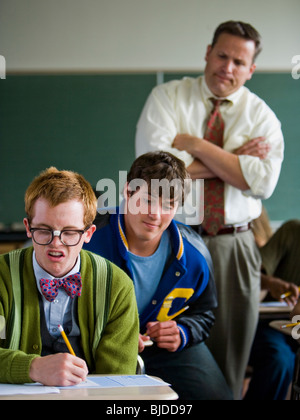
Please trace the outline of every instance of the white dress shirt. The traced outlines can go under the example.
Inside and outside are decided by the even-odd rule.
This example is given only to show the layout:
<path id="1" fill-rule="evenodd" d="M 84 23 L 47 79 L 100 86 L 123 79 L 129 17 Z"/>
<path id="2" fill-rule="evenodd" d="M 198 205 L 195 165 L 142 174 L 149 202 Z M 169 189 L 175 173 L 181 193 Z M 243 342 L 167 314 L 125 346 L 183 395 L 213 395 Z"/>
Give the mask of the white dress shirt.
<path id="1" fill-rule="evenodd" d="M 228 184 L 225 184 L 225 210 L 225 225 L 240 225 L 248 222 L 258 217 L 261 212 L 261 199 L 266 199 L 271 196 L 277 184 L 283 158 L 284 145 L 280 122 L 274 113 L 263 100 L 243 86 L 225 99 L 231 102 L 222 104 L 220 109 L 225 123 L 224 138 L 224 150 L 231 152 L 253 138 L 264 136 L 267 142 L 271 144 L 271 149 L 266 159 L 262 160 L 256 157 L 244 155 L 239 157 L 242 172 L 247 182 L 250 187 L 248 191 L 242 191 Z M 207 120 L 213 106 L 210 100 L 214 96 L 208 87 L 203 76 L 196 78 L 187 77 L 181 80 L 172 81 L 155 87 L 149 96 L 137 124 L 136 141 L 136 156 L 150 151 L 161 150 L 167 151 L 184 161 L 187 168 L 195 159 L 189 153 L 173 148 L 172 144 L 177 134 L 189 134 L 203 138 L 206 127 Z M 195 202 L 196 181 L 193 181 L 193 187 L 185 205 L 185 209 L 188 215 L 193 214 L 192 198 Z M 187 214 L 177 215 L 177 219 L 188 224 L 197 224 L 202 222 L 200 215 L 196 223 L 190 223 Z"/>

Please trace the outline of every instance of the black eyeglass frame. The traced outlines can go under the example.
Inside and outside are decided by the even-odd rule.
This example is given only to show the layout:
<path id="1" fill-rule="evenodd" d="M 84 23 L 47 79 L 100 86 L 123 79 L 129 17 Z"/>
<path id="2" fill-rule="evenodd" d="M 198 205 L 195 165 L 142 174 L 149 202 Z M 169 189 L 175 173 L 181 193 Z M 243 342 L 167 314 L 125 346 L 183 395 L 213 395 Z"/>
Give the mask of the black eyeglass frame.
<path id="1" fill-rule="evenodd" d="M 71 247 L 72 246 L 77 246 L 81 239 L 83 234 L 91 227 L 89 226 L 83 230 L 63 229 L 62 231 L 49 229 L 43 228 L 33 228 L 29 227 L 29 230 L 32 235 L 32 238 L 36 244 L 43 246 L 46 246 L 50 244 L 53 240 L 55 236 L 59 237 L 59 238 L 63 245 Z M 61 237 L 61 235 L 65 232 L 74 232 L 80 234 L 80 237 L 77 243 L 70 245 L 64 243 Z M 36 241 L 34 237 L 34 233 L 37 231 L 47 231 L 52 234 L 51 235 L 51 240 L 44 244 L 42 244 Z"/>

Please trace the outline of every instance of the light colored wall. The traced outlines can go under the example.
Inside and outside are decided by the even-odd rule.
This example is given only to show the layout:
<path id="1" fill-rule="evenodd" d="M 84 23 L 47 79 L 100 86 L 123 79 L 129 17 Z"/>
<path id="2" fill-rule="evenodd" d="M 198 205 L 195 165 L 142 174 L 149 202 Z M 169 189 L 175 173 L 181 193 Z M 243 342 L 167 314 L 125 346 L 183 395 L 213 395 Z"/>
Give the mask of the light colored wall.
<path id="1" fill-rule="evenodd" d="M 263 37 L 264 49 L 257 62 L 259 71 L 292 71 L 292 57 L 300 53 L 300 33 L 299 28 L 300 0 L 206 0 L 19 0 L 0 0 L 0 54 L 6 58 L 7 71 L 147 71 L 186 70 L 197 71 L 203 69 L 206 46 L 210 43 L 214 29 L 220 22 L 231 19 L 248 21 L 257 28 Z"/>

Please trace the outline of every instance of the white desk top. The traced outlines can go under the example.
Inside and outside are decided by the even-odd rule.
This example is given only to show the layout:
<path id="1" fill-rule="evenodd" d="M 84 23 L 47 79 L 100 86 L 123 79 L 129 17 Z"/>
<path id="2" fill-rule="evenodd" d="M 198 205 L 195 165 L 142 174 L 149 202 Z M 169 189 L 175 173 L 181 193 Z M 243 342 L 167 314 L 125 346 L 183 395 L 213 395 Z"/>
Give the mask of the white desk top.
<path id="1" fill-rule="evenodd" d="M 169 386 L 165 385 L 166 386 L 137 386 L 129 387 L 107 388 L 82 388 L 66 389 L 60 388 L 60 393 L 38 394 L 22 395 L 0 396 L 0 400 L 174 400 L 178 399 L 178 395 Z M 94 375 L 89 375 L 88 378 L 92 379 Z M 160 378 L 154 377 L 156 379 Z"/>

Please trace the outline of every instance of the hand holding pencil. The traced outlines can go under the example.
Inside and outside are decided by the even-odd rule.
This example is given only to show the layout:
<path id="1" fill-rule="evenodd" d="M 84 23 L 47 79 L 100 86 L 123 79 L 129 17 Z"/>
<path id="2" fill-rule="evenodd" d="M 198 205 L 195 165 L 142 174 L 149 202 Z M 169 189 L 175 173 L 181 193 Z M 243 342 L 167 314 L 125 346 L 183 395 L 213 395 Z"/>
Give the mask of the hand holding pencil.
<path id="1" fill-rule="evenodd" d="M 35 382 L 38 382 L 48 386 L 70 386 L 78 384 L 86 380 L 86 376 L 88 375 L 88 369 L 84 360 L 74 356 L 69 353 L 57 353 L 41 357 L 37 357 L 31 362 L 29 374 L 30 378 Z"/>
<path id="2" fill-rule="evenodd" d="M 295 306 L 299 297 L 300 287 L 299 287 L 292 283 L 291 282 L 289 286 L 290 290 L 280 295 L 280 299 L 285 300 L 289 306 Z"/>
<path id="3" fill-rule="evenodd" d="M 59 353 L 41 357 L 37 357 L 31 362 L 29 374 L 30 378 L 35 382 L 38 382 L 50 386 L 67 386 L 79 384 L 80 382 L 85 381 L 88 373 L 88 369 L 85 361 L 82 359 L 76 356 L 66 335 L 62 327 L 58 327 L 70 353 Z"/>
<path id="4" fill-rule="evenodd" d="M 293 293 L 293 291 L 288 291 L 290 292 L 285 293 L 280 296 L 281 299 L 284 299 L 292 295 Z M 300 292 L 300 288 L 299 286 L 297 291 Z M 299 294 L 300 293 L 298 293 L 298 295 L 299 297 Z"/>
<path id="5" fill-rule="evenodd" d="M 262 288 L 269 292 L 273 299 L 280 301 L 285 301 L 288 305 L 293 306 L 295 305 L 299 296 L 299 287 L 295 284 L 287 281 L 275 276 L 271 275 L 263 274 L 262 272 L 261 277 L 261 282 Z"/>

